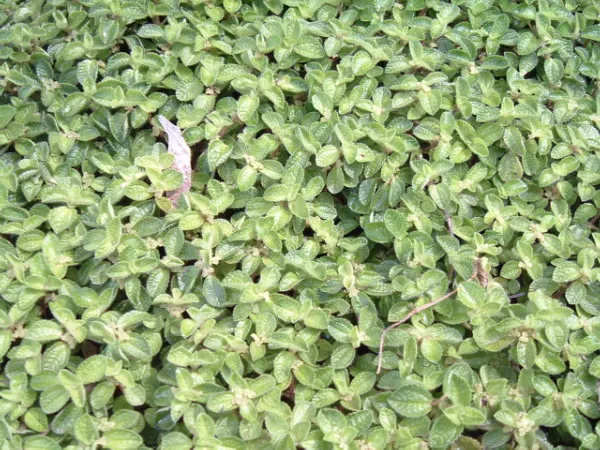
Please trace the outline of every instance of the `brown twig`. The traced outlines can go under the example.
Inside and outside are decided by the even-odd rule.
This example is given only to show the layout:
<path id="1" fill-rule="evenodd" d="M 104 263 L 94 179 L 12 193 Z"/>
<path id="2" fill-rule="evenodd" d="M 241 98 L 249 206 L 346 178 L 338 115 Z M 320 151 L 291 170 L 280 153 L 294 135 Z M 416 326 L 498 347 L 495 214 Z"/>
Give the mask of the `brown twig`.
<path id="1" fill-rule="evenodd" d="M 449 234 L 453 237 L 455 237 L 454 231 L 452 218 L 446 209 L 444 209 L 443 212 L 447 223 Z"/>
<path id="2" fill-rule="evenodd" d="M 474 262 L 475 270 L 474 274 L 472 275 L 471 279 L 476 278 L 479 282 L 484 288 L 488 286 L 489 279 L 489 275 L 487 271 L 483 267 L 481 259 L 477 258 Z"/>
<path id="3" fill-rule="evenodd" d="M 287 398 L 292 402 L 294 402 L 295 398 L 295 377 L 293 376 L 292 375 L 290 384 L 288 388 L 284 391 L 282 395 L 286 398 Z"/>
<path id="4" fill-rule="evenodd" d="M 235 128 L 240 125 L 244 125 L 244 122 L 240 120 L 238 116 L 234 115 L 232 118 L 232 124 L 224 127 L 220 130 L 218 134 L 218 138 L 221 139 L 224 137 L 231 131 Z"/>
<path id="5" fill-rule="evenodd" d="M 600 221 L 600 213 L 598 213 L 588 222 L 588 226 L 591 228 L 598 230 L 599 229 L 597 225 L 596 225 L 599 219 Z"/>
<path id="6" fill-rule="evenodd" d="M 421 306 L 415 308 L 400 320 L 394 323 L 383 330 L 380 340 L 378 356 L 377 374 L 380 374 L 382 368 L 383 350 L 385 339 L 387 333 L 409 320 L 413 316 L 446 300 L 458 292 L 458 287 L 443 296 L 427 303 Z M 481 268 L 479 264 L 476 264 L 475 272 L 473 274 L 467 281 L 471 281 L 481 276 L 480 273 Z"/>

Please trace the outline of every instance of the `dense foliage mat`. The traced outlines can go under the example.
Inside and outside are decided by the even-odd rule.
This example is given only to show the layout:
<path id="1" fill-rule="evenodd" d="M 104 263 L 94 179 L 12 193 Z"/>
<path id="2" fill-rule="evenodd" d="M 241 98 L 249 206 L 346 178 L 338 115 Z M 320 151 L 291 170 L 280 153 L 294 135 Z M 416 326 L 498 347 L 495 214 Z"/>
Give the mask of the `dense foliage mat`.
<path id="1" fill-rule="evenodd" d="M 3 0 L 0 7 L 0 301 L 0 438 L 3 449 L 278 449 L 571 448 L 600 449 L 598 390 L 600 378 L 600 195 L 595 188 L 600 184 L 600 3 L 596 0 L 407 0 L 41 0 Z M 386 334 L 378 371 L 379 344 L 385 327 L 404 320 Z"/>

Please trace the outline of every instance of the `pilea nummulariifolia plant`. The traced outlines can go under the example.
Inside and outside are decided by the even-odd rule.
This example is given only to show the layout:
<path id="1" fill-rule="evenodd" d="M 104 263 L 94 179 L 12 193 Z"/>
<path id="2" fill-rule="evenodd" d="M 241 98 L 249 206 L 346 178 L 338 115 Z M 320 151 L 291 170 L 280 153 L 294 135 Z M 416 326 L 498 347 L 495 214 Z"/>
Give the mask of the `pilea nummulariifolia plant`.
<path id="1" fill-rule="evenodd" d="M 600 1 L 592 0 L 3 0 L 0 5 L 0 436 L 1 450 L 266 449 L 282 450 L 485 449 L 600 449 L 600 223 Z"/>

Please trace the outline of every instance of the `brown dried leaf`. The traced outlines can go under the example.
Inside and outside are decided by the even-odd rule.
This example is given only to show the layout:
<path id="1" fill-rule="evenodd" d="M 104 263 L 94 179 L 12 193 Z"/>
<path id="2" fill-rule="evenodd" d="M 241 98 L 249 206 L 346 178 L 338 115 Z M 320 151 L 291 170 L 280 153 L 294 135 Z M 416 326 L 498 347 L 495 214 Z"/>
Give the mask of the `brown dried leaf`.
<path id="1" fill-rule="evenodd" d="M 182 185 L 177 190 L 169 192 L 168 195 L 173 205 L 175 206 L 181 193 L 189 192 L 191 185 L 192 170 L 191 167 L 191 151 L 184 138 L 180 129 L 163 116 L 161 114 L 158 119 L 168 137 L 168 152 L 174 154 L 174 160 L 171 168 L 182 173 L 184 181 Z"/>

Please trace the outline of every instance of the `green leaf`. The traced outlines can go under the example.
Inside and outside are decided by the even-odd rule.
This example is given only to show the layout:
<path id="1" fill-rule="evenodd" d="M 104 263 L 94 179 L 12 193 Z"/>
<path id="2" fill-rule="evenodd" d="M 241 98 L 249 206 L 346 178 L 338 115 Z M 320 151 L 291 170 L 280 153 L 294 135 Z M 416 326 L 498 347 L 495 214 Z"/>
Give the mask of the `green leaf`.
<path id="1" fill-rule="evenodd" d="M 471 403 L 471 388 L 465 379 L 456 373 L 451 373 L 444 385 L 444 394 L 450 398 L 453 404 L 466 406 Z"/>
<path id="2" fill-rule="evenodd" d="M 256 112 L 260 102 L 258 97 L 254 95 L 244 95 L 239 98 L 237 105 L 237 114 L 240 120 L 244 122 L 250 121 Z"/>
<path id="3" fill-rule="evenodd" d="M 78 215 L 76 210 L 68 207 L 61 206 L 61 207 L 54 208 L 49 212 L 48 217 L 48 221 L 54 233 L 58 234 L 63 231 L 69 228 L 77 221 Z"/>
<path id="4" fill-rule="evenodd" d="M 202 287 L 202 292 L 207 303 L 214 307 L 223 308 L 226 304 L 226 293 L 220 282 L 217 278 L 213 276 L 208 276 L 205 280 Z"/>
<path id="5" fill-rule="evenodd" d="M 142 445 L 143 441 L 140 435 L 131 430 L 115 428 L 104 432 L 104 433 L 101 439 L 102 445 L 107 448 L 113 450 L 123 450 L 136 449 Z"/>
<path id="6" fill-rule="evenodd" d="M 347 367 L 351 364 L 354 359 L 355 355 L 355 351 L 353 347 L 349 345 L 343 345 L 334 349 L 331 355 L 331 367 L 335 369 L 342 369 Z"/>
<path id="7" fill-rule="evenodd" d="M 520 365 L 526 368 L 532 368 L 535 361 L 536 355 L 536 347 L 534 342 L 531 338 L 526 340 L 518 340 L 516 351 L 517 355 L 517 359 Z"/>
<path id="8" fill-rule="evenodd" d="M 47 432 L 49 428 L 48 419 L 45 413 L 39 408 L 31 408 L 24 414 L 24 421 L 27 427 L 39 433 Z"/>
<path id="9" fill-rule="evenodd" d="M 527 55 L 535 51 L 538 47 L 539 43 L 537 39 L 533 33 L 526 31 L 519 34 L 517 46 L 517 53 L 522 56 Z"/>
<path id="10" fill-rule="evenodd" d="M 177 100 L 184 102 L 193 100 L 200 95 L 203 91 L 203 86 L 200 80 L 195 79 L 191 79 L 182 81 L 177 84 L 176 93 Z"/>
<path id="11" fill-rule="evenodd" d="M 87 358 L 82 361 L 77 368 L 75 374 L 78 380 L 83 384 L 88 384 L 95 383 L 101 380 L 106 376 L 107 368 L 107 361 L 105 356 L 101 355 L 94 355 Z"/>
<path id="12" fill-rule="evenodd" d="M 324 92 L 319 92 L 312 96 L 312 103 L 316 110 L 326 119 L 330 119 L 334 107 L 333 102 L 330 96 Z"/>
<path id="13" fill-rule="evenodd" d="M 563 283 L 573 281 L 577 279 L 581 276 L 581 270 L 578 265 L 572 262 L 566 261 L 559 261 L 557 266 L 554 270 L 552 277 L 553 281 L 560 283 Z"/>
<path id="14" fill-rule="evenodd" d="M 84 387 L 82 382 L 76 375 L 69 371 L 62 369 L 58 374 L 58 379 L 63 388 L 68 391 L 75 406 L 79 408 L 83 408 L 85 404 L 86 400 L 86 395 Z"/>
<path id="15" fill-rule="evenodd" d="M 163 436 L 161 443 L 161 448 L 167 449 L 180 450 L 187 450 L 192 448 L 193 446 L 192 440 L 182 433 L 178 432 L 171 432 Z"/>
<path id="16" fill-rule="evenodd" d="M 435 115 L 440 108 L 442 101 L 442 97 L 441 93 L 437 90 L 430 90 L 426 91 L 422 91 L 418 93 L 419 102 L 422 108 L 430 115 Z"/>
<path id="17" fill-rule="evenodd" d="M 32 323 L 26 330 L 26 337 L 29 339 L 40 342 L 50 342 L 55 340 L 59 340 L 62 336 L 63 332 L 62 327 L 58 324 L 52 321 L 48 320 L 39 320 Z"/>
<path id="18" fill-rule="evenodd" d="M 458 299 L 462 304 L 471 309 L 477 309 L 485 302 L 486 296 L 485 290 L 483 288 L 480 284 L 474 281 L 467 281 L 460 284 L 458 288 Z"/>
<path id="19" fill-rule="evenodd" d="M 585 39 L 589 39 L 593 41 L 600 41 L 600 24 L 595 24 L 597 25 L 592 25 L 587 27 L 583 33 L 580 35 Z"/>
<path id="20" fill-rule="evenodd" d="M 16 114 L 16 108 L 10 105 L 0 105 L 0 128 L 3 128 L 7 126 Z"/>
<path id="21" fill-rule="evenodd" d="M 53 414 L 57 412 L 69 401 L 70 397 L 69 391 L 58 385 L 43 391 L 40 396 L 39 403 L 42 410 L 45 414 Z"/>
<path id="22" fill-rule="evenodd" d="M 520 132 L 516 127 L 510 127 L 505 130 L 504 137 L 504 141 L 508 149 L 520 155 L 523 154 L 525 149 L 522 136 Z"/>
<path id="23" fill-rule="evenodd" d="M 419 385 L 405 382 L 389 397 L 388 402 L 395 411 L 402 416 L 412 418 L 421 417 L 427 414 L 431 409 L 432 396 L 426 389 Z"/>
<path id="24" fill-rule="evenodd" d="M 325 57 L 326 55 L 322 45 L 319 40 L 311 36 L 304 36 L 297 45 L 294 46 L 294 51 L 301 56 L 308 59 L 317 59 Z"/>
<path id="25" fill-rule="evenodd" d="M 98 435 L 97 426 L 91 416 L 87 414 L 82 414 L 77 420 L 74 426 L 74 433 L 77 439 L 81 442 L 87 445 L 92 445 L 94 441 L 98 439 Z"/>
<path id="26" fill-rule="evenodd" d="M 544 71 L 548 79 L 551 84 L 559 84 L 564 74 L 564 67 L 563 63 L 559 60 L 551 58 L 544 60 Z"/>
<path id="27" fill-rule="evenodd" d="M 444 414 L 454 425 L 465 426 L 469 427 L 479 425 L 486 421 L 486 417 L 484 413 L 472 407 L 466 406 L 454 406 L 444 409 Z"/>
<path id="28" fill-rule="evenodd" d="M 62 448 L 57 441 L 47 436 L 36 435 L 38 436 L 30 436 L 26 437 L 23 443 L 23 450 L 59 450 Z"/>
<path id="29" fill-rule="evenodd" d="M 212 141 L 209 146 L 207 154 L 208 164 L 211 171 L 215 170 L 221 165 L 225 163 L 229 157 L 232 151 L 232 148 L 224 142 L 218 140 L 216 141 Z"/>
<path id="30" fill-rule="evenodd" d="M 444 415 L 440 415 L 433 423 L 429 436 L 429 445 L 434 448 L 445 448 L 454 442 L 459 436 L 462 431 L 462 426 L 456 425 Z"/>

